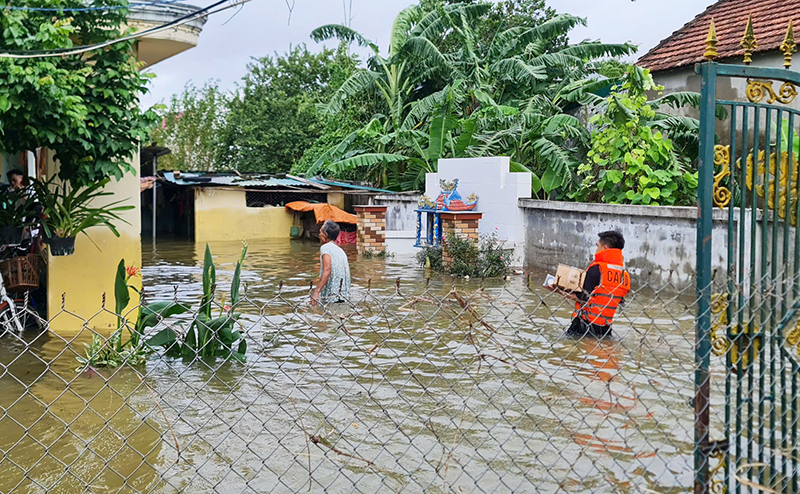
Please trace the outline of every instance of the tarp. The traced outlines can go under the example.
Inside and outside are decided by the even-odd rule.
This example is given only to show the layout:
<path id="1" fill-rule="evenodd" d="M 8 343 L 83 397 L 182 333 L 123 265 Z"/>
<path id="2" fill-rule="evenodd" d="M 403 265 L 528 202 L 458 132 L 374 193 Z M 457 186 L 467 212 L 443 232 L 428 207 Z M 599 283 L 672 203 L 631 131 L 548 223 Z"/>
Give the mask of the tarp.
<path id="1" fill-rule="evenodd" d="M 286 204 L 285 208 L 289 211 L 304 212 L 314 212 L 317 223 L 323 223 L 324 221 L 331 220 L 338 223 L 357 224 L 357 217 L 335 206 L 326 203 L 320 204 L 313 204 L 303 201 L 294 201 Z"/>

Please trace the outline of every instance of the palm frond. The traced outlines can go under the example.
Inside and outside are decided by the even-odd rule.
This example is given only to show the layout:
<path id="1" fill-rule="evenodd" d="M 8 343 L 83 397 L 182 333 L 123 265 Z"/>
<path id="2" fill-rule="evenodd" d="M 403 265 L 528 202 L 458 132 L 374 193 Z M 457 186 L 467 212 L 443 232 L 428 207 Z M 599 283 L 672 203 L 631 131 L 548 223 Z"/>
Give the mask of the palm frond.
<path id="1" fill-rule="evenodd" d="M 377 45 L 353 29 L 340 24 L 330 24 L 319 27 L 311 32 L 311 37 L 314 41 L 318 42 L 335 39 L 348 43 L 356 42 L 359 46 L 366 47 L 370 47 L 376 53 L 380 52 Z"/>
<path id="2" fill-rule="evenodd" d="M 573 28 L 578 25 L 586 25 L 586 20 L 578 17 L 567 14 L 561 14 L 535 27 L 519 27 L 511 28 L 497 35 L 493 41 L 489 51 L 490 59 L 505 58 L 511 53 L 520 53 L 525 46 L 538 40 L 547 40 L 552 39 L 567 33 Z"/>
<path id="3" fill-rule="evenodd" d="M 366 153 L 331 163 L 324 168 L 328 171 L 339 175 L 343 172 L 361 168 L 365 168 L 384 163 L 393 163 L 406 161 L 410 158 L 402 154 L 381 153 Z"/>
<path id="4" fill-rule="evenodd" d="M 665 95 L 649 102 L 649 104 L 653 109 L 657 109 L 662 106 L 668 106 L 674 109 L 678 109 L 686 107 L 699 108 L 700 104 L 700 94 L 696 92 L 686 91 L 680 91 Z M 728 116 L 728 111 L 723 105 L 717 105 L 715 111 L 716 118 L 720 120 L 725 120 Z"/>
<path id="5" fill-rule="evenodd" d="M 448 69 L 449 63 L 446 57 L 439 51 L 438 47 L 425 37 L 416 36 L 408 39 L 397 53 L 399 57 L 417 64 L 423 65 L 429 68 L 444 70 Z"/>
<path id="6" fill-rule="evenodd" d="M 306 172 L 309 176 L 313 176 L 319 173 L 325 167 L 328 162 L 332 161 L 334 156 L 338 157 L 344 154 L 347 149 L 358 137 L 361 132 L 361 129 L 350 134 L 337 144 L 327 149 L 312 165 Z"/>
<path id="7" fill-rule="evenodd" d="M 533 149 L 536 162 L 547 164 L 547 169 L 552 175 L 554 179 L 546 181 L 544 185 L 546 192 L 548 192 L 563 185 L 571 175 L 572 169 L 577 166 L 577 162 L 572 155 L 559 145 L 544 137 L 540 137 L 531 143 L 531 148 Z"/>
<path id="8" fill-rule="evenodd" d="M 419 6 L 412 6 L 403 10 L 397 15 L 393 24 L 390 45 L 390 56 L 396 56 L 409 38 L 409 33 L 413 25 L 421 19 L 423 12 Z"/>
<path id="9" fill-rule="evenodd" d="M 518 58 L 508 58 L 493 63 L 490 67 L 491 72 L 500 79 L 522 83 L 530 83 L 547 79 L 547 74 L 544 67 L 531 65 Z"/>
<path id="10" fill-rule="evenodd" d="M 492 8 L 491 4 L 482 3 L 466 5 L 462 4 L 450 5 L 444 7 L 430 12 L 422 18 L 412 30 L 410 35 L 424 37 L 432 40 L 441 37 L 446 31 L 452 27 L 453 17 L 460 17 L 462 13 L 469 21 L 474 21 L 487 13 Z"/>
<path id="11" fill-rule="evenodd" d="M 628 55 L 635 53 L 638 49 L 635 45 L 627 43 L 621 44 L 610 44 L 598 42 L 584 42 L 579 44 L 566 47 L 558 52 L 560 54 L 572 56 L 587 60 L 590 59 L 604 57 L 616 57 Z"/>
<path id="12" fill-rule="evenodd" d="M 359 70 L 347 79 L 337 91 L 333 94 L 328 103 L 324 105 L 323 110 L 328 113 L 334 114 L 342 110 L 343 105 L 348 99 L 360 94 L 367 90 L 377 81 L 382 77 L 381 74 L 367 70 Z"/>

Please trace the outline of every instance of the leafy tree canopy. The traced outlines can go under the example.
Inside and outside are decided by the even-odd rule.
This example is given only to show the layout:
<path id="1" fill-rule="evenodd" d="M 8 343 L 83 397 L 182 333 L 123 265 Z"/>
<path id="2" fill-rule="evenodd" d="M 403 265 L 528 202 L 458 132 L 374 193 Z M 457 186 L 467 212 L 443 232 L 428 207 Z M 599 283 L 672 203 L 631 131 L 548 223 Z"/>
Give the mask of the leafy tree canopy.
<path id="1" fill-rule="evenodd" d="M 321 135 L 325 124 L 323 117 L 317 112 L 315 105 L 327 99 L 355 70 L 359 60 L 342 48 L 335 50 L 324 49 L 318 53 L 311 53 L 305 45 L 299 45 L 283 56 L 263 57 L 250 63 L 242 85 L 230 101 L 226 124 L 223 134 L 218 166 L 245 172 L 279 173 L 288 172 Z"/>
<path id="2" fill-rule="evenodd" d="M 153 133 L 153 139 L 159 145 L 170 148 L 171 153 L 159 159 L 159 168 L 166 170 L 211 171 L 216 169 L 221 141 L 220 136 L 225 127 L 229 96 L 220 89 L 217 82 L 211 80 L 200 89 L 188 83 L 181 94 L 172 96 L 169 106 L 161 108 L 162 123 Z"/>
<path id="3" fill-rule="evenodd" d="M 139 110 L 139 97 L 147 88 L 147 83 L 152 74 L 140 73 L 140 67 L 133 55 L 134 44 L 132 40 L 87 53 L 61 57 L 20 59 L 0 58 L 0 152 L 11 153 L 45 147 L 52 149 L 61 164 L 60 176 L 79 184 L 94 182 L 107 177 L 120 178 L 125 172 L 134 170 L 129 161 L 137 151 L 140 140 L 145 139 L 158 116 L 153 112 Z M 0 0 L 0 50 L 52 50 L 102 42 L 125 35 L 123 28 L 128 12 L 127 8 L 73 12 L 65 9 L 86 7 L 83 0 L 35 0 L 24 3 L 29 6 L 62 9 L 56 12 L 1 9 L 7 3 Z M 127 6 L 127 0 L 95 0 L 93 6 Z"/>

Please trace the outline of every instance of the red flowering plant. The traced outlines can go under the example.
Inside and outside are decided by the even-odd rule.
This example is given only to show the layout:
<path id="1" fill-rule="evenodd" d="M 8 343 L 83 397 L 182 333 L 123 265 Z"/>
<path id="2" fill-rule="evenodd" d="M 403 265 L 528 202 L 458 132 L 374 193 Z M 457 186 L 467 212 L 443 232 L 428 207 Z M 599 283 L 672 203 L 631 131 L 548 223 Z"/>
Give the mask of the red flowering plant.
<path id="1" fill-rule="evenodd" d="M 89 368 L 108 367 L 112 368 L 124 365 L 136 366 L 143 364 L 152 350 L 143 340 L 146 329 L 155 326 L 165 318 L 170 316 L 185 313 L 190 309 L 186 306 L 173 301 L 148 304 L 141 303 L 137 308 L 135 324 L 127 319 L 135 310 L 126 311 L 131 300 L 131 289 L 141 296 L 141 291 L 135 286 L 130 284 L 131 279 L 141 277 L 141 268 L 131 265 L 127 267 L 123 258 L 117 267 L 115 279 L 115 302 L 114 313 L 117 319 L 117 330 L 106 340 L 95 333 L 92 343 L 85 345 L 87 349 L 85 356 L 78 356 L 77 360 L 81 363 L 80 372 Z M 123 334 L 126 328 L 128 333 L 128 340 L 123 342 Z"/>

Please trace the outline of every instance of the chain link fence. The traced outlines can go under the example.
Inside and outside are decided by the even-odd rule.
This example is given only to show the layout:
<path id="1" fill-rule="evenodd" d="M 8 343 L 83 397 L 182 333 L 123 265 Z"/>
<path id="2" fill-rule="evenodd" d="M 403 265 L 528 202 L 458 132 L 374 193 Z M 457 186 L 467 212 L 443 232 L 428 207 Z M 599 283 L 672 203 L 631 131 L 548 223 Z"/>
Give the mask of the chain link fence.
<path id="1" fill-rule="evenodd" d="M 614 323 L 614 339 L 603 340 L 566 338 L 573 303 L 540 287 L 538 281 L 517 276 L 505 281 L 367 282 L 353 290 L 350 303 L 310 308 L 307 287 L 281 286 L 256 296 L 248 290 L 234 309 L 215 302 L 214 315 L 241 314 L 235 325 L 247 343 L 244 360 L 169 354 L 163 347 L 156 348 L 140 363 L 111 368 L 80 364 L 94 335 L 92 319 L 110 310 L 105 306 L 90 318 L 63 309 L 53 317 L 72 321 L 81 332 L 68 338 L 49 331 L 4 334 L 0 342 L 0 492 L 228 493 L 249 492 L 433 492 L 482 493 L 521 492 L 689 492 L 693 483 L 695 332 L 695 289 L 668 284 L 656 290 L 641 285 L 629 294 Z M 197 310 L 161 319 L 147 337 L 171 328 L 181 340 L 198 317 Z M 717 394 L 711 396 L 715 413 L 724 413 Z M 114 348 L 106 333 L 97 340 L 106 349 Z"/>

